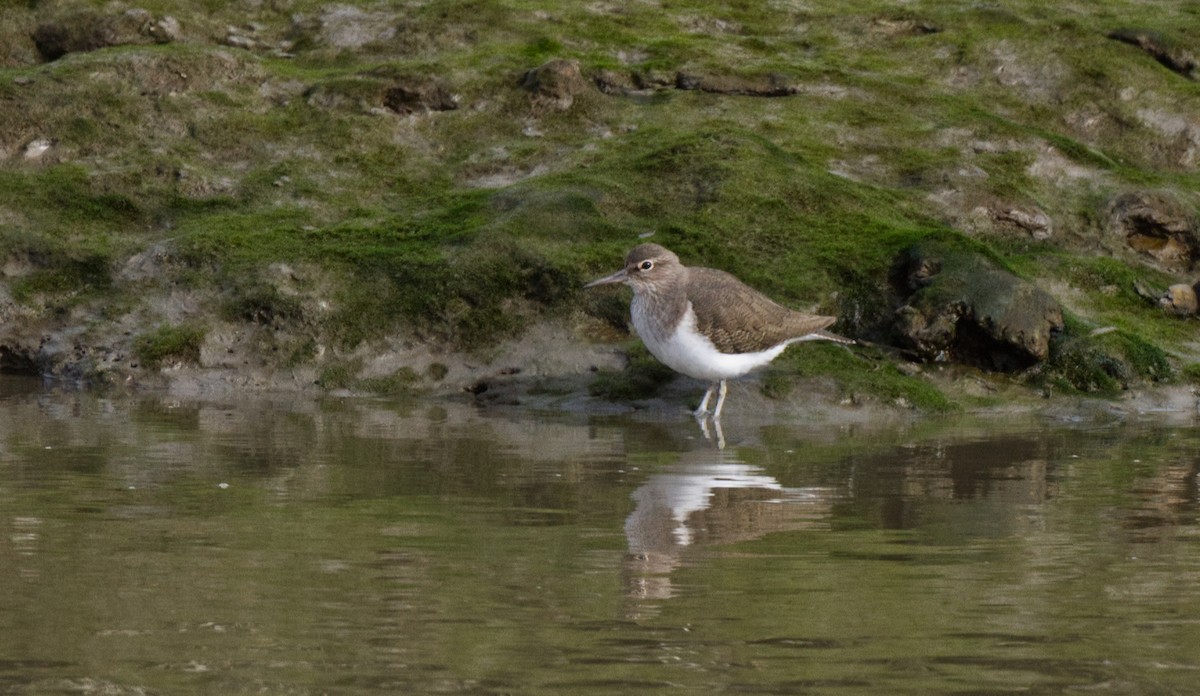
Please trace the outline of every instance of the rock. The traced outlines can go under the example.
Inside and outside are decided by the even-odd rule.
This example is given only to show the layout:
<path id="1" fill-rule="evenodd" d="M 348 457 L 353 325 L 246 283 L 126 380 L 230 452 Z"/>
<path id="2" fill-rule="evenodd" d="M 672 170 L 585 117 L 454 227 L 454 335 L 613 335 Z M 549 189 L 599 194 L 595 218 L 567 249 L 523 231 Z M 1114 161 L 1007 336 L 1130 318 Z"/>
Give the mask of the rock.
<path id="1" fill-rule="evenodd" d="M 338 78 L 312 85 L 302 93 L 309 105 L 324 109 L 354 111 L 377 114 L 392 112 L 405 115 L 458 109 L 458 100 L 443 81 L 437 78 L 399 74 L 395 71 L 375 69 L 344 78 Z"/>
<path id="2" fill-rule="evenodd" d="M 897 311 L 894 325 L 900 339 L 926 360 L 960 362 L 996 371 L 1013 371 L 1029 367 L 1048 358 L 1051 336 L 1063 328 L 1062 307 L 1047 293 L 1006 271 L 989 258 L 954 241 L 926 240 L 902 252 L 893 269 L 893 284 L 905 301 Z"/>
<path id="3" fill-rule="evenodd" d="M 1138 47 L 1170 70 L 1189 79 L 1195 79 L 1198 65 L 1197 60 L 1192 54 L 1168 39 L 1160 33 L 1143 29 L 1129 28 L 1122 28 L 1110 32 L 1107 36 L 1112 39 Z"/>
<path id="4" fill-rule="evenodd" d="M 49 62 L 73 52 L 86 52 L 112 46 L 161 43 L 177 40 L 181 33 L 178 21 L 171 17 L 165 17 L 156 21 L 147 10 L 131 9 L 116 15 L 105 15 L 92 11 L 83 11 L 41 24 L 34 30 L 32 38 L 40 54 Z"/>
<path id="5" fill-rule="evenodd" d="M 871 21 L 870 28 L 873 33 L 890 37 L 903 37 L 927 35 L 942 32 L 941 28 L 932 22 L 910 18 L 900 18 L 878 17 Z"/>
<path id="6" fill-rule="evenodd" d="M 635 84 L 632 76 L 626 73 L 610 70 L 600 70 L 593 77 L 593 82 L 602 93 L 612 95 L 624 95 L 629 94 L 639 89 Z"/>
<path id="7" fill-rule="evenodd" d="M 1108 231 L 1121 239 L 1128 248 L 1151 258 L 1169 269 L 1191 269 L 1200 251 L 1200 237 L 1197 232 L 1195 221 L 1182 204 L 1165 194 L 1153 192 L 1138 192 L 1121 195 L 1107 205 Z"/>
<path id="8" fill-rule="evenodd" d="M 1200 118 L 1193 114 L 1179 109 L 1179 104 L 1162 103 L 1154 96 L 1129 99 L 1134 103 L 1136 120 L 1143 126 L 1150 130 L 1155 142 L 1148 149 L 1147 154 L 1155 160 L 1173 168 L 1177 167 L 1194 172 L 1200 164 Z"/>
<path id="9" fill-rule="evenodd" d="M 156 21 L 151 22 L 145 32 L 158 43 L 169 43 L 179 41 L 183 38 L 181 25 L 175 17 L 167 15 Z"/>
<path id="10" fill-rule="evenodd" d="M 253 50 L 260 45 L 258 40 L 240 28 L 231 26 L 226 28 L 225 35 L 221 38 L 220 43 L 227 46 L 244 50 Z"/>
<path id="11" fill-rule="evenodd" d="M 673 75 L 669 73 L 655 70 L 639 71 L 633 74 L 632 78 L 636 87 L 640 89 L 652 90 L 672 89 L 676 86 L 677 75 Z"/>
<path id="12" fill-rule="evenodd" d="M 396 35 L 399 16 L 395 13 L 383 11 L 371 12 L 349 5 L 335 4 L 324 7 L 319 16 L 312 18 L 296 17 L 291 32 L 292 38 L 299 44 L 311 44 L 340 49 L 357 49 L 372 43 L 390 40 Z"/>
<path id="13" fill-rule="evenodd" d="M 384 106 L 397 113 L 403 115 L 433 111 L 444 111 L 458 109 L 458 102 L 454 95 L 440 82 L 431 79 L 398 82 L 386 90 L 383 101 Z"/>
<path id="14" fill-rule="evenodd" d="M 576 97 L 584 93 L 588 88 L 588 84 L 581 74 L 579 62 L 574 60 L 554 59 L 538 67 L 527 71 L 522 77 L 521 86 L 532 94 L 532 100 L 535 106 L 550 108 L 555 110 L 564 111 L 572 106 Z"/>
<path id="15" fill-rule="evenodd" d="M 700 75 L 681 72 L 677 74 L 675 83 L 677 88 L 683 90 L 696 90 L 713 93 L 732 95 L 772 97 L 795 95 L 799 88 L 783 76 L 773 73 L 761 78 L 752 78 L 724 75 Z"/>
<path id="16" fill-rule="evenodd" d="M 23 158 L 26 160 L 35 160 L 40 158 L 53 147 L 55 142 L 47 138 L 36 138 L 25 145 L 23 149 Z"/>
<path id="17" fill-rule="evenodd" d="M 1052 219 L 1044 212 L 1035 208 L 1030 211 L 1017 208 L 1000 208 L 990 210 L 993 217 L 997 222 L 1010 224 L 1028 233 L 1033 239 L 1041 241 L 1050 238 L 1053 232 Z"/>
<path id="18" fill-rule="evenodd" d="M 1177 284 L 1169 287 L 1159 299 L 1159 305 L 1170 312 L 1179 316 L 1188 316 L 1195 315 L 1200 309 L 1200 303 L 1197 298 L 1197 285 Z"/>

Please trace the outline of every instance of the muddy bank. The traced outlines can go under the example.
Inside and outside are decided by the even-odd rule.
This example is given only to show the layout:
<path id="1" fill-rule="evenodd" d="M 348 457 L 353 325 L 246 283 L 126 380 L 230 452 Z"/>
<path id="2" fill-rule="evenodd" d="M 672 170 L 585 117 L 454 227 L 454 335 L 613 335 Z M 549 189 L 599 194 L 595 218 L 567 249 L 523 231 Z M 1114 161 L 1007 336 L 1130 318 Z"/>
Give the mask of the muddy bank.
<path id="1" fill-rule="evenodd" d="M 839 331 L 900 353 L 791 353 L 742 395 L 763 411 L 799 409 L 808 398 L 840 408 L 935 412 L 1042 394 L 1111 396 L 1200 382 L 1195 305 L 1166 292 L 1195 285 L 1200 252 L 1200 115 L 1185 25 L 1174 6 L 1141 6 L 1117 18 L 1083 3 L 908 7 L 900 12 L 830 2 L 704 8 L 602 5 L 357 7 L 302 0 L 159 9 L 85 0 L 8 8 L 0 22 L 0 372 L 38 375 L 66 384 L 203 394 L 230 390 L 349 394 L 463 394 L 484 404 L 578 398 L 610 408 L 674 396 L 680 382 L 654 368 L 627 332 L 626 297 L 580 291 L 640 240 L 654 238 L 692 264 L 726 269 L 787 306 L 840 317 Z M 1006 373 L 1013 390 L 929 378 L 946 362 Z"/>

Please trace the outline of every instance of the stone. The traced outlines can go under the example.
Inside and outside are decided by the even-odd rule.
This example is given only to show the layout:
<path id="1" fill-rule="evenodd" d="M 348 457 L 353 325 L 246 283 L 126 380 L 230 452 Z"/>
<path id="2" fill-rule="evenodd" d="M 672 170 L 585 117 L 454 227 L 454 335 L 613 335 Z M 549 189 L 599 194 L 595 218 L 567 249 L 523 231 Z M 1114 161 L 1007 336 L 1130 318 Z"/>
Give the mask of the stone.
<path id="1" fill-rule="evenodd" d="M 395 36 L 398 15 L 388 11 L 371 12 L 347 4 L 332 4 L 322 8 L 321 13 L 313 20 L 307 28 L 318 44 L 338 49 L 357 49 L 371 43 L 390 40 Z"/>
<path id="2" fill-rule="evenodd" d="M 870 29 L 874 33 L 890 37 L 904 37 L 919 36 L 938 33 L 942 31 L 941 27 L 928 21 L 910 18 L 877 17 L 870 22 Z"/>
<path id="3" fill-rule="evenodd" d="M 40 158 L 53 147 L 55 142 L 47 138 L 36 138 L 25 145 L 23 149 L 23 158 L 26 160 L 35 160 Z"/>
<path id="4" fill-rule="evenodd" d="M 1193 217 L 1181 203 L 1164 193 L 1152 192 L 1136 192 L 1120 195 L 1107 205 L 1108 232 L 1122 241 L 1127 248 L 1152 259 L 1165 268 L 1175 270 L 1184 270 L 1192 268 L 1200 251 L 1200 240 Z"/>
<path id="5" fill-rule="evenodd" d="M 791 96 L 798 92 L 797 86 L 783 76 L 775 73 L 756 78 L 727 75 L 705 75 L 681 72 L 676 75 L 676 88 L 683 90 L 691 90 L 730 95 L 770 97 Z"/>
<path id="6" fill-rule="evenodd" d="M 637 89 L 654 90 L 673 89 L 676 84 L 677 76 L 663 71 L 652 70 L 637 71 L 631 76 Z"/>
<path id="7" fill-rule="evenodd" d="M 383 103 L 390 110 L 402 115 L 432 111 L 443 111 L 458 109 L 457 99 L 446 87 L 436 80 L 398 82 L 385 91 Z"/>
<path id="8" fill-rule="evenodd" d="M 1009 372 L 1024 369 L 1046 360 L 1050 354 L 1050 339 L 1064 324 L 1062 308 L 1049 294 L 1010 273 L 981 252 L 971 249 L 961 242 L 933 239 L 919 243 L 901 253 L 893 268 L 892 283 L 904 302 L 895 313 L 894 328 L 901 342 L 925 360 L 963 363 L 991 370 Z"/>
<path id="9" fill-rule="evenodd" d="M 181 33 L 178 21 L 168 16 L 156 21 L 148 11 L 140 9 L 131 9 L 119 14 L 108 15 L 89 10 L 67 15 L 36 26 L 32 38 L 39 52 L 46 61 L 53 61 L 71 52 L 87 52 L 107 47 L 136 44 L 164 43 L 177 40 Z"/>
<path id="10" fill-rule="evenodd" d="M 1188 284 L 1176 284 L 1169 287 L 1159 299 L 1159 305 L 1169 312 L 1178 316 L 1191 316 L 1196 314 L 1200 308 L 1200 303 L 1197 298 L 1197 286 Z"/>
<path id="11" fill-rule="evenodd" d="M 638 89 L 634 82 L 633 77 L 629 74 L 611 70 L 599 70 L 593 77 L 593 82 L 602 93 L 612 95 L 623 95 L 628 94 Z"/>
<path id="12" fill-rule="evenodd" d="M 589 87 L 581 72 L 579 62 L 575 60 L 553 59 L 536 68 L 526 71 L 521 79 L 521 86 L 531 93 L 534 105 L 564 112 L 572 106 L 576 97 L 584 93 Z"/>
<path id="13" fill-rule="evenodd" d="M 146 30 L 149 36 L 158 43 L 169 43 L 179 41 L 183 38 L 182 29 L 179 21 L 173 16 L 168 15 L 150 23 Z"/>
<path id="14" fill-rule="evenodd" d="M 997 222 L 1009 224 L 1027 232 L 1033 239 L 1041 241 L 1050 238 L 1053 233 L 1053 226 L 1051 218 L 1044 212 L 1036 208 L 1028 210 L 1012 207 L 991 209 L 991 214 Z"/>
<path id="15" fill-rule="evenodd" d="M 310 105 L 324 109 L 354 111 L 376 114 L 396 113 L 401 115 L 424 114 L 435 111 L 456 110 L 459 106 L 457 98 L 441 78 L 407 74 L 391 69 L 375 69 L 344 78 L 337 78 L 313 85 L 303 92 L 303 97 Z"/>

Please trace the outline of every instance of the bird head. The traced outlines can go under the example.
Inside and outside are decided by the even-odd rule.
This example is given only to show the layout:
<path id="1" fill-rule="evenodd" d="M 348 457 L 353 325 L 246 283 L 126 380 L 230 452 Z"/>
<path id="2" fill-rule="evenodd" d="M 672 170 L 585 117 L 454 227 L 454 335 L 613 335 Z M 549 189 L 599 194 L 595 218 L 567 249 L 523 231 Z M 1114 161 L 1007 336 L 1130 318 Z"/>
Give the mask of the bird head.
<path id="1" fill-rule="evenodd" d="M 588 283 L 585 288 L 618 283 L 624 283 L 631 286 L 635 292 L 650 290 L 670 281 L 683 267 L 675 254 L 660 245 L 648 243 L 639 245 L 630 251 L 626 258 L 624 267 L 617 272 Z"/>

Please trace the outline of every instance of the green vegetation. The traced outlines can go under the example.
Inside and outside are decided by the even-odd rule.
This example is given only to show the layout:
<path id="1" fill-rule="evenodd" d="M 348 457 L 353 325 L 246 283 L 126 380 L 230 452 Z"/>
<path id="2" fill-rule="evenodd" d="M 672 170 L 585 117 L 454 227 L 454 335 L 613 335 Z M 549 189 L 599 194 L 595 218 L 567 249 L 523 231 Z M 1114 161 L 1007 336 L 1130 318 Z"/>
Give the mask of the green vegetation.
<path id="1" fill-rule="evenodd" d="M 1200 385 L 1200 363 L 1193 362 L 1184 366 L 1180 371 L 1181 378 L 1190 384 L 1196 385 Z"/>
<path id="2" fill-rule="evenodd" d="M 774 364 L 763 380 L 763 393 L 770 398 L 783 398 L 790 394 L 799 379 L 833 375 L 845 397 L 853 401 L 869 398 L 891 405 L 914 408 L 935 413 L 952 411 L 956 408 L 935 385 L 922 377 L 903 373 L 888 356 L 873 348 L 850 348 L 835 344 L 813 343 L 793 347 Z"/>
<path id="3" fill-rule="evenodd" d="M 359 377 L 362 368 L 361 361 L 357 360 L 333 361 L 322 370 L 317 382 L 323 389 L 346 389 L 378 395 L 389 396 L 405 396 L 420 392 L 421 377 L 409 367 L 403 367 L 388 375 L 375 377 Z"/>
<path id="4" fill-rule="evenodd" d="M 884 325 L 893 309 L 888 274 L 898 252 L 931 235 L 977 250 L 1061 299 L 1076 317 L 1045 373 L 1070 389 L 1107 392 L 1138 379 L 1169 379 L 1172 355 L 1190 355 L 1192 325 L 1163 313 L 1134 288 L 1181 280 L 1107 239 L 1105 204 L 1121 193 L 1149 188 L 1174 192 L 1195 211 L 1200 183 L 1190 132 L 1175 125 L 1199 120 L 1200 86 L 1107 34 L 1123 27 L 1146 27 L 1174 47 L 1190 45 L 1196 11 L 1183 5 L 981 4 L 843 2 L 599 6 L 571 3 L 437 1 L 395 12 L 375 4 L 346 3 L 336 32 L 327 3 L 299 0 L 281 5 L 143 3 L 138 7 L 179 19 L 183 40 L 108 47 L 43 63 L 30 37 L 33 27 L 71 12 L 12 2 L 0 29 L 0 259 L 11 298 L 45 317 L 144 316 L 143 362 L 187 356 L 162 350 L 162 298 L 183 287 L 199 296 L 189 326 L 215 319 L 293 335 L 277 342 L 280 366 L 316 361 L 326 387 L 362 387 L 361 365 L 323 354 L 346 356 L 379 338 L 395 336 L 480 355 L 545 318 L 578 315 L 623 330 L 622 303 L 578 291 L 584 280 L 613 269 L 627 249 L 648 234 L 689 263 L 722 267 L 788 305 L 847 315 L 850 328 Z M 898 372 L 889 359 L 807 346 L 767 378 L 766 392 L 782 396 L 797 376 L 829 376 L 846 392 L 938 410 L 947 404 L 928 382 Z M 579 61 L 587 87 L 565 108 L 540 105 L 520 86 L 524 72 L 556 57 Z M 458 97 L 458 109 L 401 115 L 386 106 L 389 89 L 436 82 Z M 675 88 L 679 72 L 749 82 L 779 79 L 796 93 L 770 98 Z M 617 399 L 652 393 L 666 377 L 635 352 L 626 375 L 600 377 L 594 392 Z M 146 277 L 121 275 L 130 256 L 162 244 L 168 259 Z M 280 263 L 318 269 L 320 280 L 284 290 L 269 270 Z M 1002 218 L 1011 209 L 1043 212 L 1054 228 L 1039 238 Z M 627 81 L 630 93 L 602 93 L 591 84 L 601 70 Z M 401 391 L 433 377 L 405 373 L 375 387 Z M 26 160 L 26 148 L 38 137 L 51 143 L 44 155 Z M 229 26 L 247 33 L 250 43 L 228 42 Z M 109 6 L 97 0 L 77 3 L 103 15 Z M 1090 330 L 1109 326 L 1118 331 L 1091 338 Z"/>
<path id="5" fill-rule="evenodd" d="M 136 338 L 133 345 L 135 357 L 148 368 L 157 368 L 173 362 L 195 364 L 199 362 L 201 349 L 206 333 L 202 327 L 186 325 L 163 325 Z"/>

